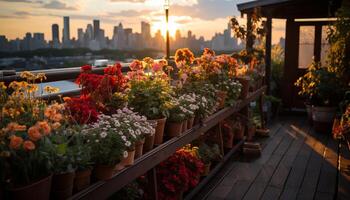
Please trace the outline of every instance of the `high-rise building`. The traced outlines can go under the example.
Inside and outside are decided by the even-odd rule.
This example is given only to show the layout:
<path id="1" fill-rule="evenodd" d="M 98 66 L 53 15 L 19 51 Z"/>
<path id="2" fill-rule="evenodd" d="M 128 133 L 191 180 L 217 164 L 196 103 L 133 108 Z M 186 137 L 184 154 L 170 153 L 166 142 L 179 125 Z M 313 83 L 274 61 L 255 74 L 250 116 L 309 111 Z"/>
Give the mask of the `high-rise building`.
<path id="1" fill-rule="evenodd" d="M 56 41 L 59 42 L 60 41 L 59 38 L 59 25 L 57 24 L 53 24 L 52 27 L 52 41 Z"/>
<path id="2" fill-rule="evenodd" d="M 96 41 L 99 37 L 100 29 L 100 21 L 98 20 L 93 20 L 93 31 L 94 29 L 93 35 L 95 36 L 93 36 Z"/>
<path id="3" fill-rule="evenodd" d="M 39 49 L 46 48 L 46 43 L 44 37 L 44 33 L 34 33 L 33 36 L 33 49 Z"/>
<path id="4" fill-rule="evenodd" d="M 117 28 L 117 35 L 116 48 L 119 49 L 124 49 L 126 45 L 125 36 L 125 34 L 122 23 L 119 23 L 118 27 Z"/>
<path id="5" fill-rule="evenodd" d="M 151 28 L 149 23 L 142 21 L 141 24 L 141 33 L 143 41 L 143 45 L 142 46 L 146 48 L 149 48 L 150 47 L 151 37 Z"/>
<path id="6" fill-rule="evenodd" d="M 85 32 L 85 39 L 86 43 L 87 43 L 93 39 L 93 26 L 90 24 L 88 24 Z"/>
<path id="7" fill-rule="evenodd" d="M 78 40 L 76 41 L 78 41 L 78 45 L 79 47 L 83 47 L 84 45 L 84 32 L 82 28 L 79 28 L 77 31 Z"/>
<path id="8" fill-rule="evenodd" d="M 62 19 L 64 19 L 63 37 L 63 42 L 64 46 L 69 46 L 70 42 L 70 20 L 68 16 L 66 16 Z"/>
<path id="9" fill-rule="evenodd" d="M 132 29 L 130 28 L 125 28 L 124 30 L 125 38 L 126 42 L 125 40 L 126 46 L 126 48 L 130 49 L 131 47 L 130 42 L 130 38 L 132 33 Z"/>

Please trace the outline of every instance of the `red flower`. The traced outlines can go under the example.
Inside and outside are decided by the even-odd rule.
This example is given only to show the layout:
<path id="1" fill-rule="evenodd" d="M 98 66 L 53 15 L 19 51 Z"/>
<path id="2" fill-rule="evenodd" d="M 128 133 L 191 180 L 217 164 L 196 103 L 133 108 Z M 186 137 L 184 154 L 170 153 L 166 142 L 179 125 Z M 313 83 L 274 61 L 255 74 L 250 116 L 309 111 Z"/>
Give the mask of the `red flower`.
<path id="1" fill-rule="evenodd" d="M 81 71 L 83 72 L 87 72 L 92 70 L 92 66 L 88 65 L 85 65 L 81 67 Z"/>
<path id="2" fill-rule="evenodd" d="M 92 123 L 97 121 L 99 113 L 98 112 L 95 104 L 89 97 L 85 96 L 82 96 L 78 98 L 71 98 L 66 101 L 66 106 L 70 112 L 71 120 L 79 124 L 87 124 Z"/>

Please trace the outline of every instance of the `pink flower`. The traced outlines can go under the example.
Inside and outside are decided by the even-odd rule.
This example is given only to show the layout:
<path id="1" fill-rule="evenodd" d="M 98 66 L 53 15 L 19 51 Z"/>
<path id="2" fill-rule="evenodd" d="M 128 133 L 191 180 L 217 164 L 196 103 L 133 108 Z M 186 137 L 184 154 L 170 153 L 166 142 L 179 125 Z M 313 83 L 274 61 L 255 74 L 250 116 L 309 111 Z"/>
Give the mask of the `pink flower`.
<path id="1" fill-rule="evenodd" d="M 152 70 L 155 72 L 161 71 L 162 70 L 162 66 L 158 63 L 154 63 L 152 67 Z"/>
<path id="2" fill-rule="evenodd" d="M 138 60 L 134 60 L 130 65 L 130 69 L 133 71 L 142 70 L 143 68 L 142 62 Z"/>

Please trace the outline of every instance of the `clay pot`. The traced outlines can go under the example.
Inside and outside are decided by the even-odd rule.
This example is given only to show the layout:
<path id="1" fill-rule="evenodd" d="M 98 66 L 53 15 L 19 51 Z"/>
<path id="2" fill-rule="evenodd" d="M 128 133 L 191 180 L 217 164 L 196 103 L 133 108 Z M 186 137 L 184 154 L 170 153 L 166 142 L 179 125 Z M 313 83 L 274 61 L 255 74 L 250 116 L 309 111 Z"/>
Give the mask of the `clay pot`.
<path id="1" fill-rule="evenodd" d="M 151 135 L 147 135 L 145 138 L 145 143 L 143 145 L 143 153 L 147 153 L 149 151 L 153 149 L 155 137 L 155 134 Z"/>
<path id="2" fill-rule="evenodd" d="M 190 129 L 192 128 L 194 124 L 194 119 L 196 118 L 193 117 L 187 120 L 187 128 Z"/>
<path id="3" fill-rule="evenodd" d="M 163 143 L 164 127 L 165 129 L 166 118 L 161 118 L 163 119 L 150 120 L 148 121 L 155 123 L 153 122 L 157 122 L 157 126 L 156 126 L 154 142 L 155 145 L 159 145 Z"/>
<path id="4" fill-rule="evenodd" d="M 121 164 L 121 165 L 126 166 L 124 167 L 130 166 L 134 164 L 135 152 L 135 150 L 131 151 L 128 151 L 128 155 L 127 157 L 122 159 Z"/>
<path id="5" fill-rule="evenodd" d="M 85 169 L 87 170 L 78 171 L 75 173 L 74 186 L 74 191 L 77 192 L 78 192 L 86 188 L 90 185 L 90 179 L 92 170 L 90 169 Z"/>
<path id="6" fill-rule="evenodd" d="M 227 97 L 227 92 L 225 91 L 217 91 L 216 96 L 217 94 L 218 99 L 217 97 L 218 105 L 218 109 L 221 109 L 225 107 L 225 101 Z"/>
<path id="7" fill-rule="evenodd" d="M 39 199 L 42 200 L 46 200 L 50 199 L 51 184 L 52 180 L 52 176 L 48 176 L 40 180 L 28 185 L 22 187 L 10 189 L 8 191 L 10 199 L 23 200 L 35 200 Z"/>
<path id="8" fill-rule="evenodd" d="M 183 124 L 187 121 L 184 122 L 168 122 L 166 128 L 166 135 L 170 137 L 177 137 L 181 135 L 182 131 Z"/>
<path id="9" fill-rule="evenodd" d="M 114 174 L 115 166 L 102 165 L 98 164 L 99 165 L 96 165 L 93 171 L 95 177 L 99 180 L 107 180 L 112 178 Z"/>
<path id="10" fill-rule="evenodd" d="M 317 107 L 313 106 L 312 109 L 312 116 L 314 128 L 317 132 L 324 133 L 329 133 L 331 132 L 332 126 L 336 113 L 336 107 Z"/>
<path id="11" fill-rule="evenodd" d="M 312 124 L 313 120 L 312 119 L 312 105 L 305 103 L 305 105 L 307 113 L 307 117 L 310 124 Z"/>
<path id="12" fill-rule="evenodd" d="M 143 154 L 143 146 L 145 142 L 145 138 L 144 138 L 140 141 L 136 142 L 135 147 L 135 159 L 136 159 L 142 156 Z"/>
<path id="13" fill-rule="evenodd" d="M 250 83 L 249 85 L 250 80 L 249 77 L 238 77 L 237 80 L 242 84 L 242 88 L 241 92 L 240 99 L 246 99 L 249 93 L 249 87 Z"/>
<path id="14" fill-rule="evenodd" d="M 187 121 L 186 119 L 183 123 L 182 128 L 182 133 L 186 132 L 188 128 L 187 127 Z"/>
<path id="15" fill-rule="evenodd" d="M 202 174 L 202 176 L 207 176 L 209 173 L 210 172 L 211 162 L 204 165 L 204 170 Z"/>
<path id="16" fill-rule="evenodd" d="M 116 173 L 124 169 L 125 167 L 121 162 L 117 164 L 116 164 L 114 168 L 114 173 Z"/>
<path id="17" fill-rule="evenodd" d="M 249 125 L 248 127 L 247 140 L 250 141 L 254 138 L 256 130 L 256 126 L 254 125 Z"/>
<path id="18" fill-rule="evenodd" d="M 69 173 L 57 174 L 53 175 L 52 182 L 51 195 L 51 199 L 66 199 L 72 196 L 73 190 L 75 173 L 73 172 L 67 172 Z"/>
<path id="19" fill-rule="evenodd" d="M 234 131 L 235 139 L 240 140 L 242 140 L 244 137 L 244 133 L 245 127 L 240 123 L 242 122 L 236 122 L 234 125 Z"/>
<path id="20" fill-rule="evenodd" d="M 197 115 L 194 119 L 194 123 L 193 126 L 198 125 L 196 124 L 200 124 L 200 119 Z"/>

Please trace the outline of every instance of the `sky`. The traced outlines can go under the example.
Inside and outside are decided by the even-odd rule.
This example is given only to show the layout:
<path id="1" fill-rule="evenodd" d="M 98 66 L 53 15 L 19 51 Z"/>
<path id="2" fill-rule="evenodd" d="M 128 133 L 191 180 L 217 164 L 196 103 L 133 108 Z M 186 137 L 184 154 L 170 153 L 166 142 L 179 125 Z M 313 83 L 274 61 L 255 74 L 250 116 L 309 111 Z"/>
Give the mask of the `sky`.
<path id="1" fill-rule="evenodd" d="M 107 36 L 111 39 L 113 28 L 121 22 L 125 28 L 133 28 L 133 32 L 140 32 L 142 20 L 151 23 L 152 35 L 159 29 L 165 30 L 164 23 L 165 19 L 164 14 L 164 0 L 0 0 L 0 35 L 6 35 L 8 39 L 23 38 L 26 32 L 44 32 L 46 40 L 51 40 L 51 25 L 57 23 L 60 28 L 60 37 L 62 37 L 63 20 L 63 16 L 70 16 L 70 25 L 71 37 L 76 37 L 78 28 L 82 28 L 85 30 L 87 24 L 92 22 L 93 19 L 99 19 L 101 24 L 101 28 L 105 30 Z M 241 16 L 237 9 L 236 4 L 252 0 L 170 0 L 170 31 L 172 36 L 178 28 L 184 36 L 189 29 L 197 36 L 204 36 L 205 39 L 211 39 L 216 32 L 223 32 L 231 16 Z M 273 23 L 273 43 L 278 42 L 279 38 L 284 36 L 283 25 L 283 21 L 275 21 Z"/>

